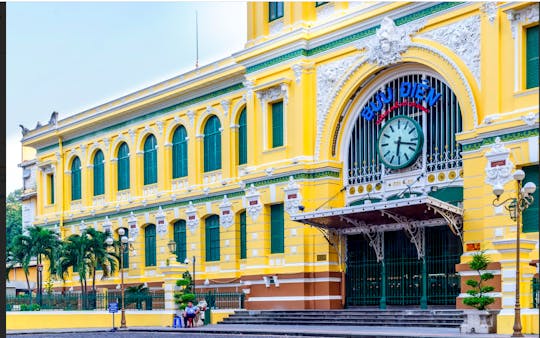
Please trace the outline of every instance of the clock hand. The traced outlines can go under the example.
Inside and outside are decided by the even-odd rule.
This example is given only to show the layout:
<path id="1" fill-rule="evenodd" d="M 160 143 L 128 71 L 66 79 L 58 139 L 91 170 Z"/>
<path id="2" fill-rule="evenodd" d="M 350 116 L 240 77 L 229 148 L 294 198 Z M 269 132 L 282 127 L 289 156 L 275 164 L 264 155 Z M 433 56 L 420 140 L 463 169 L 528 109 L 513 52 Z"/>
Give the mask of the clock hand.
<path id="1" fill-rule="evenodd" d="M 402 144 L 401 139 L 401 137 L 399 137 L 396 143 L 397 143 L 397 150 L 396 154 L 398 157 L 399 159 L 400 145 Z"/>
<path id="2" fill-rule="evenodd" d="M 416 143 L 410 142 L 400 142 L 401 144 L 412 145 L 416 145 Z"/>

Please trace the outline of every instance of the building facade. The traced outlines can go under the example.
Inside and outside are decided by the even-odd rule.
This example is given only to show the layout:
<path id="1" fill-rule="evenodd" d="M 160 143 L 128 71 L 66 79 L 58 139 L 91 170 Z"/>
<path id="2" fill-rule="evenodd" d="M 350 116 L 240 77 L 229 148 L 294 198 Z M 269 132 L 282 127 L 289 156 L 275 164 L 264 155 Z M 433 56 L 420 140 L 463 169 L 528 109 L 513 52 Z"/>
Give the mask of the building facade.
<path id="1" fill-rule="evenodd" d="M 499 309 L 499 333 L 510 331 L 514 306 L 516 226 L 504 209 L 492 206 L 494 185 L 503 185 L 509 197 L 517 191 L 510 172 L 520 167 L 538 186 L 538 5 L 530 3 L 308 3 L 248 3 L 248 35 L 245 49 L 229 57 L 58 121 L 54 113 L 49 124 L 24 133 L 22 145 L 37 166 L 37 205 L 34 224 L 49 226 L 65 237 L 89 227 L 105 230 L 126 229 L 136 248 L 128 257 L 127 283 L 145 283 L 154 288 L 167 287 L 195 262 L 197 289 L 245 292 L 247 309 L 321 309 L 354 306 L 443 306 L 463 308 L 470 255 L 484 249 L 492 261 L 494 309 Z M 527 264 L 538 256 L 538 200 L 523 215 L 521 248 L 521 291 L 525 332 L 538 332 L 538 310 L 531 285 L 538 268 Z M 173 239 L 177 243 L 176 262 L 171 262 L 166 244 Z M 119 277 L 98 282 L 102 288 L 115 288 Z M 72 273 L 66 284 L 78 288 L 77 273 Z"/>

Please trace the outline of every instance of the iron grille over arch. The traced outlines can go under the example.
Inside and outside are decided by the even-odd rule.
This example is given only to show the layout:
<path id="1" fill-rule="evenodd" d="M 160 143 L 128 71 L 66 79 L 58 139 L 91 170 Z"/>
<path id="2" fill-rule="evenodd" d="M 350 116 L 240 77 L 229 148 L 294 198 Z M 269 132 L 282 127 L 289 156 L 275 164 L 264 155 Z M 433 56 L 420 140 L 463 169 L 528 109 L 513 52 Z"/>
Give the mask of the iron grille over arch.
<path id="1" fill-rule="evenodd" d="M 462 130 L 462 123 L 461 110 L 457 98 L 449 86 L 438 76 L 433 72 L 422 69 L 421 71 L 393 72 L 372 85 L 370 90 L 365 92 L 364 97 L 355 108 L 353 125 L 347 129 L 346 169 L 345 185 L 351 185 L 382 181 L 384 176 L 411 170 L 420 170 L 426 173 L 462 167 L 461 154 L 461 149 L 454 136 Z M 398 170 L 392 170 L 384 167 L 379 158 L 377 151 L 377 141 L 379 133 L 386 120 L 399 115 L 404 115 L 413 119 L 422 127 L 425 139 L 422 151 L 418 159 L 411 167 Z M 423 95 L 418 95 L 417 99 L 414 94 L 414 84 L 422 84 L 428 86 Z"/>

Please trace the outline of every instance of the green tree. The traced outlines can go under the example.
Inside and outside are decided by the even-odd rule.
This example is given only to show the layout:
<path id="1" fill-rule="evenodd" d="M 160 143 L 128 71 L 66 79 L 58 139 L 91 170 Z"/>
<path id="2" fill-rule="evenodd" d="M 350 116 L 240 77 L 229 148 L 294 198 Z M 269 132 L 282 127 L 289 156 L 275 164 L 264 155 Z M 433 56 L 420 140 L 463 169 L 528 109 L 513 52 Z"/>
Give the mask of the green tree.
<path id="1" fill-rule="evenodd" d="M 183 273 L 183 278 L 176 281 L 176 285 L 181 289 L 174 293 L 175 302 L 179 307 L 180 310 L 184 310 L 188 302 L 190 301 L 194 302 L 196 297 L 193 291 L 192 282 L 192 278 L 189 272 L 187 271 Z"/>
<path id="2" fill-rule="evenodd" d="M 82 233 L 89 240 L 88 247 L 90 251 L 90 258 L 89 273 L 92 277 L 92 293 L 96 292 L 95 286 L 96 272 L 99 267 L 103 272 L 102 278 L 106 278 L 112 275 L 116 269 L 119 258 L 116 254 L 109 251 L 105 240 L 111 236 L 110 233 L 97 230 L 93 228 L 88 228 Z"/>
<path id="3" fill-rule="evenodd" d="M 85 297 L 87 289 L 87 277 L 89 272 L 89 268 L 92 264 L 92 255 L 90 247 L 90 241 L 87 236 L 82 236 L 78 234 L 72 234 L 62 244 L 61 255 L 59 258 L 59 262 L 57 272 L 58 276 L 64 281 L 70 267 L 79 274 L 79 279 L 81 290 L 81 292 Z"/>
<path id="4" fill-rule="evenodd" d="M 31 292 L 30 284 L 29 279 L 29 268 L 30 262 L 32 258 L 31 249 L 31 240 L 28 236 L 22 235 L 17 235 L 10 244 L 7 248 L 7 252 L 6 261 L 7 264 L 6 279 L 9 280 L 9 272 L 13 269 L 17 267 L 21 267 L 25 275 L 27 286 L 28 292 L 32 293 Z"/>
<path id="5" fill-rule="evenodd" d="M 55 258 L 55 252 L 58 248 L 60 244 L 60 241 L 57 234 L 43 227 L 38 226 L 34 226 L 28 229 L 28 236 L 30 239 L 31 249 L 31 253 L 37 260 L 38 267 L 43 264 L 43 258 L 46 258 L 50 262 L 49 267 L 49 271 L 52 275 L 55 271 L 55 264 L 53 263 Z M 38 273 L 37 279 L 38 290 L 41 290 L 42 285 L 42 281 L 40 278 L 40 274 Z"/>
<path id="6" fill-rule="evenodd" d="M 470 263 L 469 262 L 469 267 L 473 270 L 477 271 L 479 277 L 478 280 L 472 279 L 467 280 L 465 283 L 473 288 L 466 292 L 471 296 L 463 299 L 464 304 L 475 308 L 479 310 L 485 310 L 488 305 L 494 303 L 494 298 L 486 295 L 488 293 L 494 290 L 494 287 L 490 286 L 483 286 L 482 283 L 494 278 L 493 274 L 487 272 L 483 273 L 481 271 L 486 269 L 490 261 L 483 250 L 474 254 Z"/>
<path id="7" fill-rule="evenodd" d="M 136 303 L 136 309 L 142 310 L 142 305 L 143 301 L 147 301 L 147 309 L 149 305 L 148 302 L 150 298 L 148 292 L 149 292 L 148 288 L 143 284 L 139 284 L 139 285 L 127 287 L 125 291 L 126 296 L 125 300 L 126 306 L 132 303 Z"/>
<path id="8" fill-rule="evenodd" d="M 11 243 L 16 236 L 22 234 L 22 205 L 20 199 L 22 193 L 22 189 L 17 189 L 9 194 L 6 200 L 6 243 Z"/>

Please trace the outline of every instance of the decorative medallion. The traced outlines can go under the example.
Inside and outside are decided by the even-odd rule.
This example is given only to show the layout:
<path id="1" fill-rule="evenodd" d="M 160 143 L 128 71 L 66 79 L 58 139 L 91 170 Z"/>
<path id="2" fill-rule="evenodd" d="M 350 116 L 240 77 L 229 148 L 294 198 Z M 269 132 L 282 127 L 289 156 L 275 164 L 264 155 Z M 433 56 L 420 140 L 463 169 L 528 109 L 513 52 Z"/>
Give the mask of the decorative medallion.
<path id="1" fill-rule="evenodd" d="M 290 176 L 287 187 L 284 188 L 284 194 L 285 192 L 284 201 L 284 208 L 287 213 L 292 216 L 299 212 L 299 207 L 301 204 L 302 198 L 300 192 L 300 187 L 295 181 L 293 176 Z"/>
<path id="2" fill-rule="evenodd" d="M 165 216 L 166 216 L 164 212 L 163 211 L 161 206 L 160 205 L 157 212 L 155 215 L 156 224 L 157 228 L 157 232 L 159 233 L 162 238 L 163 236 L 163 235 L 167 233 L 167 229 Z"/>
<path id="3" fill-rule="evenodd" d="M 195 229 L 199 224 L 199 219 L 197 215 L 197 210 L 194 206 L 192 202 L 190 201 L 188 206 L 185 212 L 186 216 L 186 224 L 190 229 L 192 233 L 196 230 Z"/>
<path id="4" fill-rule="evenodd" d="M 512 172 L 513 164 L 509 158 L 510 150 L 504 146 L 499 136 L 495 139 L 495 143 L 487 153 L 486 151 L 486 157 L 488 160 L 485 170 L 486 172 L 486 183 L 487 183 L 493 186 L 498 185 L 503 185 L 511 180 L 512 180 Z"/>
<path id="5" fill-rule="evenodd" d="M 251 184 L 250 188 L 246 190 L 246 196 L 245 194 L 246 204 L 246 212 L 252 219 L 255 222 L 259 215 L 262 210 L 262 206 L 260 202 L 260 194 L 255 187 L 254 184 Z"/>
<path id="6" fill-rule="evenodd" d="M 112 234 L 112 224 L 107 215 L 103 223 L 103 232 Z"/>
<path id="7" fill-rule="evenodd" d="M 232 203 L 228 200 L 227 195 L 224 195 L 223 201 L 222 202 L 219 207 L 220 211 L 220 223 L 222 227 L 226 229 L 228 228 L 232 225 L 234 221 L 234 217 L 232 207 Z"/>
<path id="8" fill-rule="evenodd" d="M 137 219 L 133 212 L 131 212 L 128 219 L 128 232 L 130 237 L 135 238 L 138 236 L 139 230 L 137 226 Z"/>

